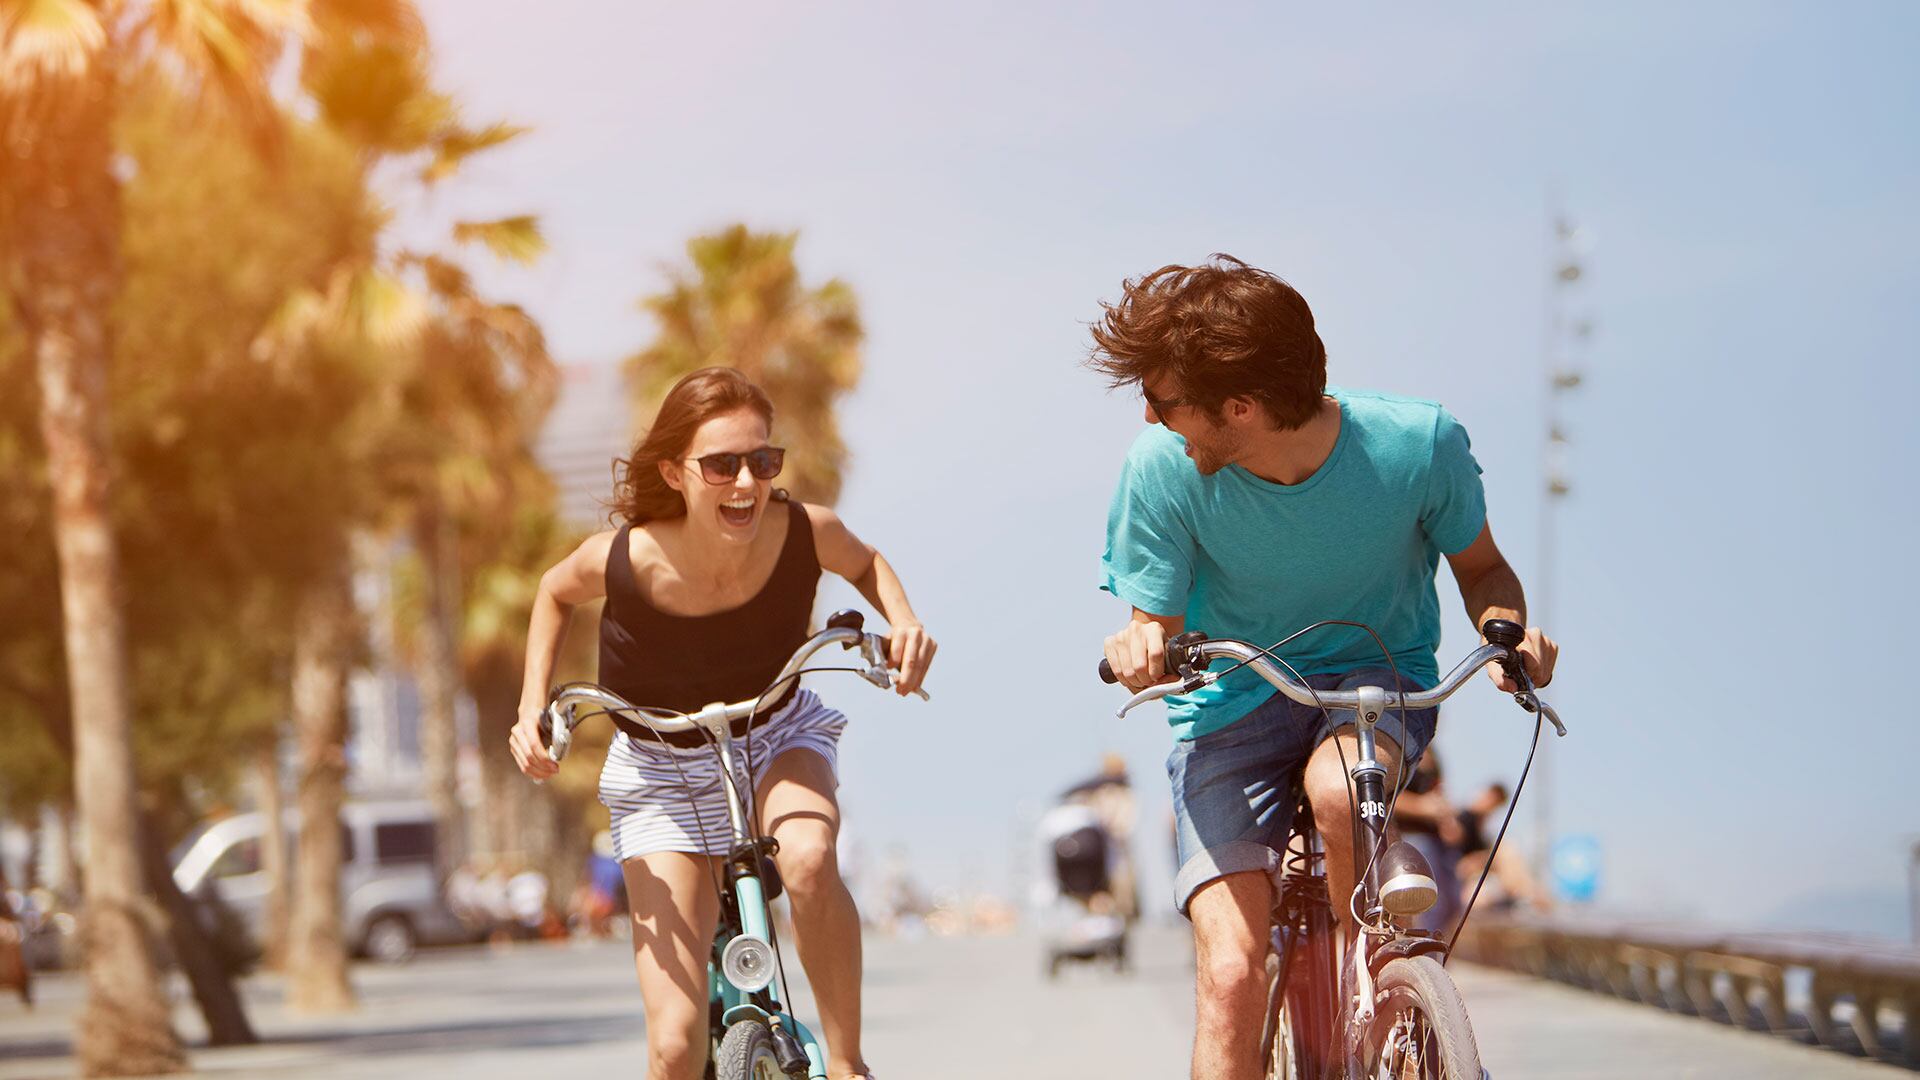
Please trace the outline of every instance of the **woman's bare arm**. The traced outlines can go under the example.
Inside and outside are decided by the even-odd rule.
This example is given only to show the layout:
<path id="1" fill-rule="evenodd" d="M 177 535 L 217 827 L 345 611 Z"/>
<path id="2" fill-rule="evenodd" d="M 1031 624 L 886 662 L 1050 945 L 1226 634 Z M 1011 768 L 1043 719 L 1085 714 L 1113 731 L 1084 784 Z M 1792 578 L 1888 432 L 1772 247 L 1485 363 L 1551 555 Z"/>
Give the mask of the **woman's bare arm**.
<path id="1" fill-rule="evenodd" d="M 540 714 L 544 710 L 555 667 L 575 607 L 605 595 L 605 566 L 616 532 L 608 531 L 589 537 L 576 550 L 543 574 L 534 600 L 529 626 L 519 719 L 509 739 L 516 762 L 526 775 L 543 780 L 558 770 L 537 734 Z"/>
<path id="2" fill-rule="evenodd" d="M 822 567 L 846 579 L 885 616 L 890 628 L 891 649 L 889 661 L 900 673 L 894 689 L 903 696 L 918 689 L 938 647 L 915 614 L 898 577 L 888 561 L 876 549 L 859 539 L 831 509 L 809 504 L 804 506 L 812 525 L 817 556 Z"/>

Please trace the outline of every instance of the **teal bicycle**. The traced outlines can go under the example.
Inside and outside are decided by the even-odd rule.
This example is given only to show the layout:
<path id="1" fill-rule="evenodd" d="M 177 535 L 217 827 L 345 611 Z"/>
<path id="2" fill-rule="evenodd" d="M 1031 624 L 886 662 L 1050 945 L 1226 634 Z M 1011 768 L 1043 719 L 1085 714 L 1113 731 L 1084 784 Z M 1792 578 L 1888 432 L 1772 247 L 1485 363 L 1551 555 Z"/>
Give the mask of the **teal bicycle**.
<path id="1" fill-rule="evenodd" d="M 723 784 L 733 838 L 717 888 L 720 894 L 720 918 L 709 967 L 711 1043 L 707 1076 L 716 1080 L 825 1080 L 825 1054 L 816 1036 L 789 1012 L 784 1000 L 785 972 L 768 904 L 780 894 L 776 839 L 760 835 L 743 793 L 730 781 Z M 887 638 L 864 632 L 864 617 L 858 611 L 842 610 L 829 619 L 826 628 L 801 645 L 772 684 L 756 698 L 732 704 L 716 703 L 692 713 L 635 705 L 591 682 L 568 683 L 554 690 L 541 722 L 541 737 L 555 762 L 567 754 L 576 725 L 592 717 L 616 713 L 661 734 L 701 732 L 720 759 L 722 777 L 736 776 L 732 725 L 753 715 L 804 674 L 815 671 L 851 671 L 882 690 L 893 686 Z M 814 653 L 835 644 L 858 653 L 859 666 L 805 668 Z"/>

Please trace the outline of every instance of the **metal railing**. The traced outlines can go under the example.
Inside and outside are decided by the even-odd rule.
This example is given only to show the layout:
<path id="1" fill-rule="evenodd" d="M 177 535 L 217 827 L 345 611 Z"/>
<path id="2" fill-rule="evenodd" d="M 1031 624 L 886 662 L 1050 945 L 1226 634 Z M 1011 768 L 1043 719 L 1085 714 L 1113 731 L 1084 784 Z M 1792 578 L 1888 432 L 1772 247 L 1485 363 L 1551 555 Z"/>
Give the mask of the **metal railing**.
<path id="1" fill-rule="evenodd" d="M 1471 920 L 1454 954 L 1463 960 L 1514 970 L 1678 1012 L 1815 1043 L 1920 1068 L 1920 951 L 1895 942 L 1828 933 L 1741 933 L 1677 923 L 1618 921 L 1568 916 L 1505 916 L 1486 913 Z"/>

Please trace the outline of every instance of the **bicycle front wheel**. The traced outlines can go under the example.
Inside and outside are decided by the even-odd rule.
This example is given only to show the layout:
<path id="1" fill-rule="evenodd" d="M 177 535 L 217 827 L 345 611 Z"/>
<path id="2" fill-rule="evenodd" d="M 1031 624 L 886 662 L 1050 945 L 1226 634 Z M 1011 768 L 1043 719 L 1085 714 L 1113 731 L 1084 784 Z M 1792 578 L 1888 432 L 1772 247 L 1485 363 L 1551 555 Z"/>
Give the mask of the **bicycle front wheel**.
<path id="1" fill-rule="evenodd" d="M 1395 959 L 1383 967 L 1376 982 L 1375 1014 L 1366 1031 L 1361 1050 L 1365 1076 L 1370 1080 L 1481 1080 L 1482 1068 L 1464 1003 L 1444 968 L 1430 956 Z"/>
<path id="2" fill-rule="evenodd" d="M 1270 979 L 1269 1002 L 1263 1040 L 1266 1080 L 1320 1080 L 1321 1061 L 1309 1059 L 1309 1048 L 1321 1049 L 1324 1038 L 1314 1039 L 1303 1019 L 1307 1011 L 1307 994 L 1311 992 L 1304 971 L 1305 964 L 1295 964 L 1284 985 L 1278 978 L 1279 957 L 1269 956 Z"/>
<path id="3" fill-rule="evenodd" d="M 717 1080 L 789 1080 L 775 1056 L 772 1038 L 767 1025 L 757 1020 L 746 1020 L 735 1024 L 727 1030 L 718 1050 L 715 1061 Z"/>

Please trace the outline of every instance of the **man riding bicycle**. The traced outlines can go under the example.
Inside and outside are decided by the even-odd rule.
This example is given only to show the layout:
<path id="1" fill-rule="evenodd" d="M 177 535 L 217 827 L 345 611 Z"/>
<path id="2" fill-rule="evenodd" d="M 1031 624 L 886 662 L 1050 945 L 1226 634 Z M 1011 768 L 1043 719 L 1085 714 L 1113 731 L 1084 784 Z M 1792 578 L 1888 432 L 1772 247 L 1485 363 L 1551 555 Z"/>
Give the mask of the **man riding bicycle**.
<path id="1" fill-rule="evenodd" d="M 1130 449 L 1109 511 L 1104 587 L 1133 607 L 1129 623 L 1105 641 L 1105 656 L 1120 681 L 1134 691 L 1168 680 L 1166 641 L 1189 627 L 1217 636 L 1271 643 L 1324 618 L 1366 624 L 1323 627 L 1290 644 L 1282 656 L 1317 690 L 1396 685 L 1409 692 L 1434 685 L 1440 624 L 1434 576 L 1440 554 L 1447 557 L 1475 627 L 1494 617 L 1526 625 L 1522 586 L 1492 539 L 1477 465 L 1463 427 L 1437 403 L 1327 386 L 1325 352 L 1306 301 L 1280 277 L 1218 254 L 1202 266 L 1168 266 L 1133 281 L 1094 327 L 1091 365 L 1118 386 L 1139 385 L 1149 425 Z M 1346 901 L 1355 888 L 1351 830 L 1327 824 L 1352 820 L 1346 768 L 1357 752 L 1351 712 L 1323 716 L 1280 695 L 1248 669 L 1167 701 L 1176 743 L 1168 762 L 1177 827 L 1176 905 L 1195 927 L 1198 1003 L 1193 1076 L 1209 1080 L 1258 1076 L 1274 873 L 1281 864 L 1297 786 L 1302 780 L 1325 846 L 1330 893 L 1344 930 L 1353 929 Z M 1383 714 L 1376 729 L 1376 756 L 1389 772 L 1389 791 L 1433 739 L 1437 709 Z M 1537 628 L 1528 628 L 1519 650 L 1536 685 L 1550 681 L 1558 646 Z M 1495 669 L 1502 690 L 1518 689 Z"/>

